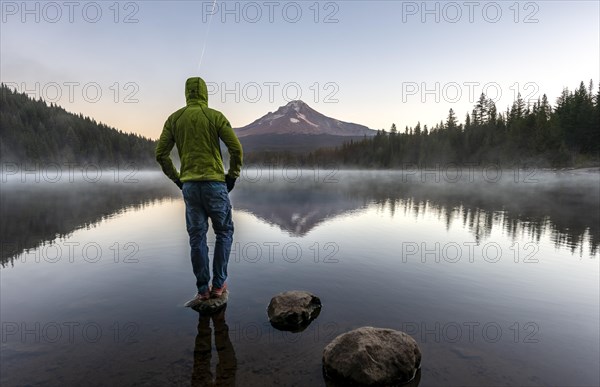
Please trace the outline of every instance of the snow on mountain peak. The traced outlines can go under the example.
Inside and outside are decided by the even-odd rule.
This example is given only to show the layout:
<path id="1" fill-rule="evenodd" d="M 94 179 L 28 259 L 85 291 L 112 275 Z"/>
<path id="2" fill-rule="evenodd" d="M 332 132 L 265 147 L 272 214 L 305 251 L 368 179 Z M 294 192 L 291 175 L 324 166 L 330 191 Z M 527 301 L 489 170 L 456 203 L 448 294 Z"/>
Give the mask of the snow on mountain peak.
<path id="1" fill-rule="evenodd" d="M 302 107 L 306 106 L 306 105 L 303 101 L 299 100 L 295 100 L 291 101 L 285 106 L 293 109 L 297 112 L 299 112 Z"/>

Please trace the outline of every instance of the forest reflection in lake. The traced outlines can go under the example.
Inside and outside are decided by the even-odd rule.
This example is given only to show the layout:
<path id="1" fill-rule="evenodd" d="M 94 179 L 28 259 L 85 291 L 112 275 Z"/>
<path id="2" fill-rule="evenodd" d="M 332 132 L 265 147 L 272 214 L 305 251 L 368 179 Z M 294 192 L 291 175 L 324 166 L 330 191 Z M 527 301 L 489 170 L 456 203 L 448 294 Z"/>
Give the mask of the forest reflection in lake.
<path id="1" fill-rule="evenodd" d="M 598 208 L 600 197 L 600 178 L 598 174 L 583 172 L 579 174 L 548 172 L 530 173 L 526 179 L 515 182 L 512 174 L 497 181 L 486 180 L 479 176 L 467 177 L 457 182 L 446 182 L 438 176 L 417 175 L 406 175 L 396 172 L 339 172 L 330 176 L 328 180 L 314 182 L 312 171 L 307 171 L 304 180 L 294 178 L 273 177 L 271 181 L 265 178 L 253 184 L 248 184 L 235 194 L 237 207 L 243 209 L 268 222 L 275 224 L 294 235 L 302 236 L 318 224 L 330 218 L 373 206 L 380 209 L 387 208 L 390 216 L 416 216 L 427 211 L 449 225 L 454 222 L 459 222 L 468 227 L 478 240 L 486 238 L 494 227 L 502 228 L 514 237 L 523 234 L 538 242 L 543 233 L 549 233 L 557 247 L 565 246 L 573 252 L 592 255 L 597 253 L 600 242 L 600 215 Z M 584 244 L 590 249 L 583 252 Z"/>

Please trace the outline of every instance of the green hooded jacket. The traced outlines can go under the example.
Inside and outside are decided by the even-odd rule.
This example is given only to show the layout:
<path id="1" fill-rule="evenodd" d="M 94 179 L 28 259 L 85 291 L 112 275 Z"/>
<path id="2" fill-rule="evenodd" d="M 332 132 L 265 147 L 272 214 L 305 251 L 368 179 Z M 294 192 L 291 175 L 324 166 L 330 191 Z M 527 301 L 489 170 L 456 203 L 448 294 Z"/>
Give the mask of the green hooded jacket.
<path id="1" fill-rule="evenodd" d="M 225 181 L 225 175 L 219 140 L 223 141 L 227 147 L 230 155 L 230 167 L 227 175 L 233 178 L 239 178 L 243 154 L 242 147 L 229 122 L 221 112 L 208 107 L 208 95 L 206 83 L 199 77 L 188 78 L 185 85 L 186 106 L 171 114 L 166 121 L 162 132 L 156 147 L 156 158 L 164 173 L 173 181 L 179 179 L 183 182 L 190 181 Z M 181 161 L 181 171 L 177 171 L 170 157 L 170 153 L 175 144 Z"/>

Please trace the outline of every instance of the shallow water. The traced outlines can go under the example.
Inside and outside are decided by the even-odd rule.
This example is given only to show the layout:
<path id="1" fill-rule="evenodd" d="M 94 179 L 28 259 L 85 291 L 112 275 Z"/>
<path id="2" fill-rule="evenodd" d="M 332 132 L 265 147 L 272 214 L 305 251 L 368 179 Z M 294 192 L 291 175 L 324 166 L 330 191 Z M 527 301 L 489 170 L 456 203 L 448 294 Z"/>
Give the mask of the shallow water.
<path id="1" fill-rule="evenodd" d="M 320 361 L 324 346 L 339 334 L 364 325 L 402 329 L 417 339 L 423 354 L 420 386 L 449 385 L 598 385 L 600 356 L 599 311 L 600 177 L 599 173 L 541 172 L 525 175 L 505 174 L 498 181 L 477 173 L 456 182 L 453 177 L 389 172 L 301 171 L 271 171 L 247 171 L 230 197 L 234 208 L 235 242 L 229 268 L 230 302 L 225 312 L 210 319 L 182 306 L 194 293 L 194 280 L 189 259 L 182 198 L 176 187 L 158 174 L 140 174 L 135 182 L 23 183 L 15 180 L 2 184 L 1 355 L 1 385 L 207 385 L 209 379 L 220 385 L 324 385 Z M 309 290 L 320 297 L 324 305 L 319 317 L 304 331 L 296 334 L 279 332 L 269 325 L 265 310 L 273 294 L 292 289 Z"/>

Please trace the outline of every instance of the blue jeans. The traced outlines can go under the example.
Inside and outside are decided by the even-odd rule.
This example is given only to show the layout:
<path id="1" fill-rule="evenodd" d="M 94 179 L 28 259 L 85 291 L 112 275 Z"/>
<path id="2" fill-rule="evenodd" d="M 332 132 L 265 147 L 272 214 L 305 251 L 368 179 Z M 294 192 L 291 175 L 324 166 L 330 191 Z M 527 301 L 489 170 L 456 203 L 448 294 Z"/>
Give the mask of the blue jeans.
<path id="1" fill-rule="evenodd" d="M 191 250 L 191 260 L 194 274 L 196 278 L 196 284 L 199 294 L 208 291 L 210 276 L 208 249 L 206 237 L 208 229 L 208 219 L 210 218 L 216 237 L 216 241 L 213 258 L 213 275 L 212 284 L 213 288 L 221 288 L 227 279 L 227 268 L 233 237 L 234 228 L 232 218 L 232 213 L 227 188 L 225 182 L 201 181 L 183 182 L 183 195 L 186 207 L 186 224 Z"/>

